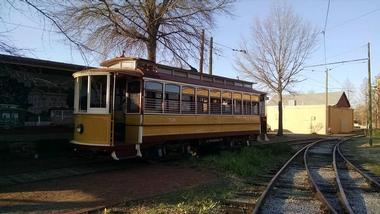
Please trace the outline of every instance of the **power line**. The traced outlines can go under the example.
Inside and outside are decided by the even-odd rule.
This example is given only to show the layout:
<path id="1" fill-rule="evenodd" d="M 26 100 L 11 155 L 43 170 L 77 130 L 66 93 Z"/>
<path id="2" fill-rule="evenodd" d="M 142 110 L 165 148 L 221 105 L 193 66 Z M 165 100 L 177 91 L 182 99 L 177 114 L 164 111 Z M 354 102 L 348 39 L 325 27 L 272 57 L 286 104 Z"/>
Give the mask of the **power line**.
<path id="1" fill-rule="evenodd" d="M 343 84 L 332 76 L 330 72 L 329 77 L 335 81 L 337 83 L 343 88 L 344 88 Z"/>
<path id="2" fill-rule="evenodd" d="M 327 63 L 326 54 L 326 29 L 329 13 L 331 0 L 329 0 L 328 3 L 327 11 L 326 13 L 324 25 L 324 30 L 322 32 L 323 36 L 324 48 L 324 54 L 325 64 Z"/>
<path id="3" fill-rule="evenodd" d="M 356 51 L 361 49 L 367 46 L 367 44 L 365 44 L 363 45 L 357 46 L 348 50 L 346 50 L 342 52 L 336 53 L 333 55 L 329 57 L 328 58 L 327 60 L 331 61 L 331 59 L 338 58 L 336 57 L 344 55 L 350 53 L 351 53 L 355 51 L 356 53 Z M 321 62 L 323 60 L 322 58 Z"/>
<path id="4" fill-rule="evenodd" d="M 234 48 L 228 46 L 220 43 L 219 42 L 215 42 L 214 40 L 214 44 L 218 45 L 231 50 L 235 52 L 241 52 L 247 54 L 248 51 L 247 50 Z"/>
<path id="5" fill-rule="evenodd" d="M 324 31 L 325 33 L 326 29 L 328 19 L 330 6 L 331 0 L 329 0 L 328 3 L 328 4 L 325 20 L 324 27 Z"/>
<path id="6" fill-rule="evenodd" d="M 380 8 L 376 8 L 376 9 L 370 11 L 362 14 L 358 16 L 347 20 L 339 24 L 333 26 L 327 29 L 329 31 L 330 31 L 341 26 L 346 24 L 350 22 L 352 22 L 369 15 L 374 13 L 380 11 Z M 325 30 L 326 32 L 326 29 Z"/>
<path id="7" fill-rule="evenodd" d="M 304 68 L 317 67 L 329 65 L 340 64 L 353 62 L 364 61 L 368 60 L 368 58 L 360 58 L 362 59 L 357 59 L 347 60 L 335 62 L 320 64 L 312 65 L 308 66 L 304 66 Z"/>

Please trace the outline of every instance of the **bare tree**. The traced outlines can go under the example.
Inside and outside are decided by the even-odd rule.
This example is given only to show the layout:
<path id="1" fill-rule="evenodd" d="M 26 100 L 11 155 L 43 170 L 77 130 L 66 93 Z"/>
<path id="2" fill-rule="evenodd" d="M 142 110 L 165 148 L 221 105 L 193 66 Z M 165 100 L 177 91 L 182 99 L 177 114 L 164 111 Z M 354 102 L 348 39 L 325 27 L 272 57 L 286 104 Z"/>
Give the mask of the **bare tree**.
<path id="1" fill-rule="evenodd" d="M 369 102 L 368 89 L 368 79 L 363 77 L 363 81 L 360 88 L 361 88 L 360 93 L 358 93 L 358 104 L 354 110 L 356 112 L 355 116 L 356 116 L 355 120 L 357 120 L 361 125 L 365 125 L 368 129 L 369 121 L 368 122 L 369 111 L 368 106 Z M 376 86 L 372 91 L 372 111 L 373 125 L 376 129 L 379 127 L 380 119 L 379 113 L 380 109 L 380 93 L 379 86 L 377 82 L 378 77 L 373 80 L 372 85 L 372 86 Z"/>
<path id="2" fill-rule="evenodd" d="M 355 87 L 353 83 L 347 78 L 346 79 L 343 83 L 343 88 L 342 88 L 345 93 L 346 93 L 348 98 L 351 103 L 352 104 L 353 104 L 353 100 L 350 99 L 353 97 L 353 96 L 355 92 Z"/>
<path id="3" fill-rule="evenodd" d="M 236 60 L 236 65 L 237 69 L 248 77 L 266 86 L 274 93 L 278 96 L 278 108 L 279 112 L 278 130 L 277 135 L 283 135 L 282 96 L 284 92 L 291 92 L 292 86 L 300 81 L 297 76 L 302 71 L 302 66 L 315 47 L 318 31 L 309 24 L 296 15 L 292 8 L 287 4 L 277 4 L 272 7 L 270 13 L 267 18 L 256 20 L 252 28 L 252 32 L 250 40 L 244 41 L 242 47 L 248 52 L 237 55 Z"/>
<path id="4" fill-rule="evenodd" d="M 197 56 L 199 45 L 199 40 L 200 30 L 203 28 L 209 29 L 215 25 L 214 14 L 228 14 L 232 5 L 235 0 L 163 0 L 159 1 L 153 0 L 101 0 L 97 1 L 89 0 L 84 0 L 80 1 L 72 0 L 63 1 L 59 0 L 44 1 L 22 0 L 36 9 L 45 16 L 52 20 L 59 29 L 72 42 L 86 49 L 99 52 L 104 56 L 111 54 L 119 53 L 123 51 L 133 55 L 146 56 L 148 60 L 156 61 L 158 53 L 165 59 L 172 59 L 184 62 L 186 58 Z"/>
<path id="5" fill-rule="evenodd" d="M 0 32 L 0 53 L 6 53 L 12 55 L 19 55 L 21 51 L 21 49 L 16 47 L 5 35 L 5 32 Z"/>
<path id="6" fill-rule="evenodd" d="M 12 55 L 18 55 L 21 53 L 22 49 L 18 48 L 8 37 L 7 34 L 11 32 L 13 30 L 3 29 L 1 30 L 0 31 L 0 53 L 6 53 Z M 0 23 L 4 23 L 4 18 L 3 16 L 5 12 L 5 10 L 9 8 L 9 6 L 13 6 L 11 1 L 9 0 L 8 0 L 4 2 L 0 2 Z"/>

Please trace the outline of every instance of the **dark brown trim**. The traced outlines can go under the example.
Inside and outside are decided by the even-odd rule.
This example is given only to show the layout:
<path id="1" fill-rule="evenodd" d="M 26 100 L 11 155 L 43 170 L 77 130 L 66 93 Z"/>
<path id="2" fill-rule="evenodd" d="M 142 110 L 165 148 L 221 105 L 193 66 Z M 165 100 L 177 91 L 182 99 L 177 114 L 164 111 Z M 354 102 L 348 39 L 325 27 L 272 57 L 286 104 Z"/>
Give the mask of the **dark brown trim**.
<path id="1" fill-rule="evenodd" d="M 209 133 L 195 134 L 187 134 L 169 135 L 151 136 L 147 136 L 143 137 L 143 143 L 142 145 L 146 146 L 150 145 L 163 143 L 167 141 L 186 140 L 193 140 L 200 139 L 215 138 L 233 136 L 255 135 L 259 135 L 259 130 L 258 129 L 257 131 L 248 131 L 228 132 Z"/>

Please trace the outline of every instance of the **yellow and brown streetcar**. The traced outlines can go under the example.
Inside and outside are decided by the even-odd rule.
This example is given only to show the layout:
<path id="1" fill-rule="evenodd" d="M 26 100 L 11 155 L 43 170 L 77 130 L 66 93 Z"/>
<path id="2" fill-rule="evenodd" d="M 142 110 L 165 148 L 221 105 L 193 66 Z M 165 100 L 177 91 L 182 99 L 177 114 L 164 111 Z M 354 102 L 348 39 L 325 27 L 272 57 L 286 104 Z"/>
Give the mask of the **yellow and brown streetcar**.
<path id="1" fill-rule="evenodd" d="M 143 59 L 124 57 L 118 57 L 101 63 L 102 67 L 80 71 L 73 74 L 75 81 L 74 115 L 75 127 L 74 139 L 71 141 L 76 147 L 109 152 L 116 159 L 143 155 L 146 148 L 157 148 L 160 153 L 165 145 L 175 143 L 185 144 L 202 140 L 225 139 L 233 137 L 241 137 L 256 136 L 265 130 L 265 122 L 264 103 L 265 93 L 253 89 L 250 82 L 201 73 L 191 70 L 186 70 L 154 63 Z"/>

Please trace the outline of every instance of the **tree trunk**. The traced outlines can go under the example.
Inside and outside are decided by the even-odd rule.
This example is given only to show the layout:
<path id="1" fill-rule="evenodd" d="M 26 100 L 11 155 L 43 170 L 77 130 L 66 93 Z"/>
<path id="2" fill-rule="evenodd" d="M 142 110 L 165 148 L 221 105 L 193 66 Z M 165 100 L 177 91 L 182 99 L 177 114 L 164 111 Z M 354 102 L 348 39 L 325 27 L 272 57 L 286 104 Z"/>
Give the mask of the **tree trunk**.
<path id="1" fill-rule="evenodd" d="M 282 94 L 281 92 L 277 95 L 279 95 L 278 108 L 278 127 L 277 136 L 282 136 L 283 134 L 283 113 L 282 98 Z"/>
<path id="2" fill-rule="evenodd" d="M 151 39 L 148 39 L 150 40 L 146 43 L 148 56 L 148 60 L 155 62 L 156 62 L 156 54 L 157 42 L 155 38 Z"/>

